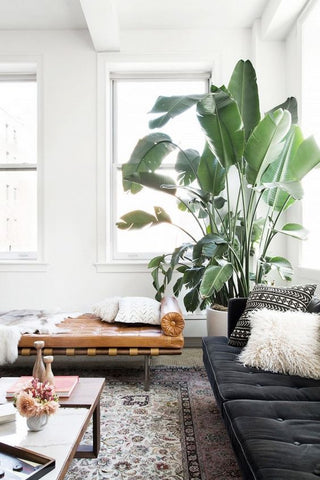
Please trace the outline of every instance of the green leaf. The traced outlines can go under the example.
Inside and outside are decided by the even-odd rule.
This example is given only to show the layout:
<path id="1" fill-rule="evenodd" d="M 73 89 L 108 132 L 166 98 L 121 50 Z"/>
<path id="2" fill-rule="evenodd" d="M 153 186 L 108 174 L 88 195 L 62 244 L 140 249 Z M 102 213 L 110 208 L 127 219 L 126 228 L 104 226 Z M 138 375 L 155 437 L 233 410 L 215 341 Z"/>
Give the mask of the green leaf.
<path id="1" fill-rule="evenodd" d="M 296 238 L 303 240 L 306 240 L 308 235 L 308 230 L 303 227 L 302 225 L 294 223 L 289 223 L 285 225 L 284 225 L 281 230 L 275 230 L 279 233 L 280 233 Z"/>
<path id="2" fill-rule="evenodd" d="M 190 108 L 198 102 L 204 95 L 190 95 L 188 96 L 175 96 L 167 97 L 161 96 L 157 99 L 155 104 L 152 109 L 149 113 L 160 113 L 164 112 L 165 114 L 153 119 L 149 123 L 149 127 L 152 129 L 156 128 L 160 128 L 166 124 L 169 120 L 184 112 Z"/>
<path id="3" fill-rule="evenodd" d="M 280 108 L 284 110 L 288 110 L 291 114 L 292 121 L 293 125 L 298 123 L 298 109 L 297 102 L 295 97 L 288 97 L 286 101 L 270 110 L 268 113 L 271 113 L 275 111 Z"/>
<path id="4" fill-rule="evenodd" d="M 226 171 L 221 165 L 211 151 L 207 143 L 202 155 L 200 161 L 197 174 L 199 183 L 202 189 L 213 194 L 215 196 L 219 195 L 223 191 L 225 187 Z"/>
<path id="5" fill-rule="evenodd" d="M 207 298 L 211 296 L 214 292 L 218 292 L 222 289 L 225 284 L 231 277 L 233 273 L 233 267 L 231 263 L 226 263 L 223 265 L 219 265 L 209 266 L 204 273 L 200 287 L 200 294 L 202 298 Z"/>
<path id="6" fill-rule="evenodd" d="M 244 154 L 248 165 L 246 175 L 248 183 L 254 185 L 260 185 L 262 176 L 269 165 L 279 159 L 279 157 L 284 146 L 283 139 L 288 132 L 290 127 L 291 119 L 289 112 L 280 110 L 267 115 L 256 127 L 248 140 Z"/>
<path id="7" fill-rule="evenodd" d="M 194 288 L 184 296 L 184 299 L 183 299 L 186 310 L 190 312 L 194 312 L 197 308 L 199 304 L 199 293 L 197 288 Z"/>
<path id="8" fill-rule="evenodd" d="M 117 227 L 122 230 L 139 229 L 143 228 L 147 226 L 151 226 L 156 225 L 162 223 L 171 223 L 171 220 L 168 214 L 160 207 L 154 207 L 155 212 L 155 216 L 145 211 L 139 210 L 132 211 L 126 214 L 121 217 L 119 222 L 115 223 Z M 161 258 L 160 256 L 155 258 Z"/>
<path id="9" fill-rule="evenodd" d="M 184 151 L 179 151 L 176 162 L 175 167 L 176 171 L 179 172 L 178 179 L 180 184 L 187 185 L 191 183 L 196 179 L 197 175 L 197 171 L 199 164 L 200 160 L 200 156 L 197 150 L 189 149 Z"/>
<path id="10" fill-rule="evenodd" d="M 246 61 L 240 60 L 236 65 L 230 80 L 228 87 L 228 89 L 233 97 L 237 102 L 244 126 L 246 140 L 248 139 L 251 133 L 260 120 L 259 100 L 256 73 L 250 61 Z"/>
<path id="11" fill-rule="evenodd" d="M 291 181 L 293 186 L 295 182 L 299 183 L 307 173 L 313 169 L 320 161 L 320 150 L 312 136 L 304 141 L 300 128 L 296 126 L 292 126 L 285 140 L 284 147 L 277 161 L 269 166 L 262 178 L 263 183 L 272 182 L 277 182 L 289 184 Z M 301 198 L 301 196 L 294 195 L 294 193 L 280 188 L 271 190 L 263 197 L 267 204 L 274 207 L 276 210 L 280 210 L 288 199 L 288 192 L 293 198 L 287 203 L 287 207 L 292 203 L 294 198 Z"/>
<path id="12" fill-rule="evenodd" d="M 155 215 L 158 223 L 172 223 L 171 219 L 169 215 L 162 207 L 159 207 L 155 206 L 154 209 Z"/>
<path id="13" fill-rule="evenodd" d="M 150 134 L 139 140 L 133 151 L 129 160 L 122 168 L 123 180 L 123 187 L 125 191 L 131 191 L 131 193 L 136 193 L 142 188 L 137 187 L 137 184 L 132 184 L 130 179 L 134 174 L 142 172 L 154 172 L 161 164 L 164 158 L 177 147 L 172 142 L 169 136 L 159 132 Z"/>
<path id="14" fill-rule="evenodd" d="M 140 210 L 136 210 L 126 214 L 121 217 L 120 221 L 115 224 L 119 229 L 123 230 L 136 229 L 140 229 L 147 226 L 147 225 L 151 225 L 157 223 L 157 218 L 152 215 L 144 211 Z"/>
<path id="15" fill-rule="evenodd" d="M 161 256 L 157 256 L 151 259 L 148 265 L 148 268 L 153 268 L 158 267 L 163 263 L 165 259 L 165 255 L 159 255 Z"/>
<path id="16" fill-rule="evenodd" d="M 227 169 L 232 165 L 239 163 L 242 158 L 244 147 L 244 132 L 242 122 L 237 103 L 229 94 L 223 86 L 205 97 L 198 103 L 197 108 L 198 119 L 206 136 L 207 141 L 211 150 L 223 167 Z"/>
<path id="17" fill-rule="evenodd" d="M 126 177 L 131 183 L 135 183 L 152 189 L 164 192 L 171 195 L 176 195 L 176 187 L 174 179 L 165 175 L 157 173 L 151 172 L 141 172 L 139 173 L 138 172 Z"/>
<path id="18" fill-rule="evenodd" d="M 276 269 L 283 280 L 291 280 L 293 275 L 293 268 L 290 262 L 286 259 L 278 256 L 279 257 L 273 257 L 268 259 L 268 263 L 271 267 Z"/>

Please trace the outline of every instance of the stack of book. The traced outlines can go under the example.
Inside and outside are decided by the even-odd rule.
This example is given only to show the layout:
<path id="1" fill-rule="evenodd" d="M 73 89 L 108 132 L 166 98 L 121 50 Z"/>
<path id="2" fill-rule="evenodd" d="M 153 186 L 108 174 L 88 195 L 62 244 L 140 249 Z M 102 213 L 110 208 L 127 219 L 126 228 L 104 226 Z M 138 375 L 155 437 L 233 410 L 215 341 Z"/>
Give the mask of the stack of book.
<path id="1" fill-rule="evenodd" d="M 79 376 L 55 376 L 54 379 L 55 393 L 60 397 L 69 397 L 73 391 L 77 384 L 79 380 Z M 13 398 L 15 394 L 24 388 L 30 381 L 34 377 L 28 376 L 21 376 L 18 380 L 13 383 L 6 391 L 6 398 Z"/>

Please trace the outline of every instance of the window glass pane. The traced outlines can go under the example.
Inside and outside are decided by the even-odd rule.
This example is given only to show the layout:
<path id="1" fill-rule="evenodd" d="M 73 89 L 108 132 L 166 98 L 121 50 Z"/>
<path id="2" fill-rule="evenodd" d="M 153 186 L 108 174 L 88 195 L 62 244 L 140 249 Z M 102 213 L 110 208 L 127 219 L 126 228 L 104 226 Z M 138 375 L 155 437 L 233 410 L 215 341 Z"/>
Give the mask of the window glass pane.
<path id="1" fill-rule="evenodd" d="M 37 248 L 37 175 L 35 171 L 0 171 L 0 203 L 2 207 L 0 210 L 0 254 L 3 252 L 36 252 Z"/>
<path id="2" fill-rule="evenodd" d="M 119 169 L 114 168 L 114 203 L 112 223 L 114 233 L 113 258 L 143 258 L 147 259 L 159 253 L 170 252 L 177 246 L 191 239 L 185 233 L 171 225 L 166 224 L 134 231 L 123 231 L 113 227 L 123 214 L 133 210 L 143 210 L 153 214 L 153 206 L 162 206 L 172 219 L 172 223 L 182 225 L 188 231 L 193 232 L 196 236 L 200 233 L 200 229 L 191 215 L 177 209 L 177 200 L 173 196 L 146 188 L 135 195 L 123 192 L 121 173 Z M 185 80 L 179 79 L 163 80 L 143 79 L 135 80 L 114 80 L 114 163 L 118 165 L 127 162 L 139 138 L 156 131 L 148 129 L 148 123 L 153 115 L 148 115 L 158 96 L 186 95 L 206 93 L 208 89 L 208 79 L 201 78 L 197 80 Z M 196 117 L 194 107 L 163 126 L 160 130 L 169 135 L 174 142 L 184 149 L 192 148 L 202 152 L 204 145 L 204 137 Z M 175 162 L 175 153 L 171 153 L 163 164 L 169 166 Z M 162 169 L 163 173 L 175 178 L 175 171 Z"/>
<path id="3" fill-rule="evenodd" d="M 304 136 L 313 135 L 320 146 L 320 119 L 319 115 L 320 107 L 320 63 L 318 49 L 320 42 L 320 32 L 319 28 L 320 20 L 320 3 L 315 3 L 314 8 L 310 11 L 303 24 L 302 29 L 302 87 L 301 122 Z M 319 190 L 320 178 L 320 170 L 316 169 L 303 180 L 304 196 L 302 203 L 302 225 L 309 230 L 308 240 L 305 242 L 301 242 L 301 266 L 316 269 L 320 269 L 320 256 L 318 255 L 320 239 L 320 225 L 316 216 L 320 208 L 320 194 Z"/>
<path id="4" fill-rule="evenodd" d="M 115 80 L 116 90 L 115 131 L 116 133 L 115 143 L 116 163 L 123 163 L 127 162 L 139 138 L 157 130 L 150 130 L 148 126 L 148 121 L 154 117 L 148 114 L 153 106 L 158 96 L 162 96 L 183 95 L 205 93 L 208 88 L 208 81 L 203 79 L 198 81 L 166 80 L 153 81 L 149 80 L 137 80 L 133 81 Z M 194 108 L 191 109 L 166 124 L 161 130 L 171 136 L 173 141 L 183 148 L 194 148 L 201 151 L 203 147 L 203 137 L 200 126 L 196 118 Z"/>
<path id="5" fill-rule="evenodd" d="M 117 220 L 125 213 L 134 210 L 143 210 L 154 216 L 154 211 L 153 207 L 161 206 L 170 216 L 172 224 L 163 224 L 157 225 L 151 228 L 147 227 L 142 230 L 131 230 L 131 231 L 116 229 L 116 235 L 117 251 L 114 255 L 124 259 L 126 252 L 130 258 L 141 258 L 150 257 L 158 253 L 169 253 L 173 251 L 175 247 L 185 242 L 190 241 L 190 237 L 174 225 L 180 225 L 186 230 L 192 232 L 195 236 L 199 235 L 201 231 L 194 219 L 190 214 L 183 212 L 177 208 L 177 200 L 174 196 L 164 193 L 145 188 L 136 195 L 126 194 L 122 194 L 122 179 L 121 170 L 117 171 L 117 190 L 118 194 L 117 203 Z M 164 174 L 174 178 L 176 173 L 172 170 L 163 170 Z"/>
<path id="6" fill-rule="evenodd" d="M 0 163 L 36 163 L 37 153 L 37 86 L 35 81 L 0 81 Z"/>

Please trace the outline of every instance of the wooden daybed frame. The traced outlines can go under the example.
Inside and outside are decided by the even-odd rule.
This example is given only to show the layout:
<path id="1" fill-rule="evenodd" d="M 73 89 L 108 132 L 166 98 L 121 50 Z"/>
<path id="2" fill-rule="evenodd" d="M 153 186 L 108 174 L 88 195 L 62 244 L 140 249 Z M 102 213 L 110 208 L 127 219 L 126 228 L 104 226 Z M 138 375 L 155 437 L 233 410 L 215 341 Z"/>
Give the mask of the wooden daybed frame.
<path id="1" fill-rule="evenodd" d="M 144 355 L 144 389 L 149 391 L 150 383 L 150 371 L 151 357 L 161 355 L 181 355 L 184 344 L 183 332 L 184 320 L 177 301 L 175 297 L 164 297 L 161 303 L 160 315 L 161 319 L 161 325 L 154 325 L 107 323 L 92 314 L 85 314 L 75 318 L 67 318 L 56 327 L 62 328 L 62 333 L 45 335 L 41 334 L 23 334 L 19 342 L 18 353 L 22 356 L 28 356 L 37 354 L 33 343 L 38 340 L 43 340 L 45 344 L 43 355 L 65 355 L 69 356 L 84 355 L 88 356 L 105 355 L 109 356 L 124 355 L 137 356 Z"/>

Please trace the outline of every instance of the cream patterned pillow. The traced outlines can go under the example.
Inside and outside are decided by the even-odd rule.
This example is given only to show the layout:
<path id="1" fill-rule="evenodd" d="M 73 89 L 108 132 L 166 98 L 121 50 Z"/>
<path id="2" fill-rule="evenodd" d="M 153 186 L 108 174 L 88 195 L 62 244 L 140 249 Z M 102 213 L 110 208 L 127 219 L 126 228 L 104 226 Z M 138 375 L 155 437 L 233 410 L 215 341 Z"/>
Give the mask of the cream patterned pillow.
<path id="1" fill-rule="evenodd" d="M 239 355 L 239 360 L 245 365 L 262 369 L 268 371 L 318 379 L 320 379 L 320 315 L 297 311 L 278 312 L 266 309 L 254 311 L 249 315 L 251 325 L 251 333 L 246 346 Z"/>
<path id="2" fill-rule="evenodd" d="M 119 308 L 119 301 L 120 297 L 107 297 L 107 298 L 100 302 L 96 304 L 92 307 L 92 313 L 93 313 L 99 317 L 104 321 L 111 323 L 113 323 L 118 312 Z"/>
<path id="3" fill-rule="evenodd" d="M 146 297 L 124 297 L 119 299 L 119 310 L 117 315 L 115 319 L 116 322 L 131 323 L 160 324 L 161 323 L 160 314 L 160 303 L 150 298 Z"/>

